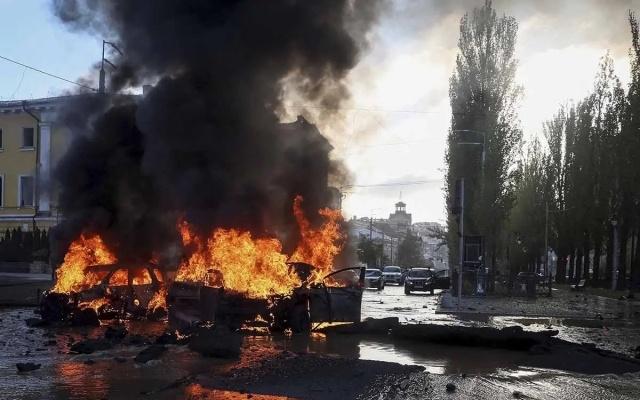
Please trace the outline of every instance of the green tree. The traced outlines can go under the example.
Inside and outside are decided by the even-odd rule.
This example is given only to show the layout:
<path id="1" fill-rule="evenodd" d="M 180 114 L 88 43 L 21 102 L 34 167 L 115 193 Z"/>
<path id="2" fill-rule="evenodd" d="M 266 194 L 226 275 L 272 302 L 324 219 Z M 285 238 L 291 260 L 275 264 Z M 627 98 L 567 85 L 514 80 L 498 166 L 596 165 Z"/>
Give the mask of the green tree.
<path id="1" fill-rule="evenodd" d="M 529 145 L 521 163 L 517 167 L 514 182 L 516 196 L 514 206 L 511 211 L 509 221 L 510 232 L 508 245 L 510 250 L 510 272 L 512 276 L 521 271 L 532 271 L 544 255 L 544 238 L 545 220 L 539 216 L 544 216 L 545 208 L 550 196 L 552 183 L 549 178 L 550 164 L 550 156 L 543 152 L 540 142 L 536 138 Z"/>
<path id="2" fill-rule="evenodd" d="M 357 248 L 358 257 L 359 261 L 365 264 L 369 267 L 377 267 L 387 263 L 387 259 L 384 255 L 383 247 L 381 243 L 377 243 L 375 240 L 371 240 L 361 235 Z"/>
<path id="3" fill-rule="evenodd" d="M 460 23 L 459 51 L 456 61 L 456 67 L 450 80 L 449 94 L 453 117 L 448 138 L 446 184 L 445 188 L 448 204 L 453 202 L 456 180 L 463 177 L 465 181 L 465 234 L 484 236 L 485 264 L 494 270 L 500 249 L 499 242 L 502 235 L 505 221 L 514 199 L 513 186 L 513 167 L 522 137 L 515 108 L 521 96 L 521 88 L 514 83 L 517 64 L 515 56 L 516 35 L 518 26 L 515 18 L 507 16 L 498 17 L 490 0 L 486 0 L 483 7 L 474 9 L 471 14 L 465 14 Z M 448 221 L 450 266 L 456 265 L 458 257 L 458 219 L 449 212 Z M 483 145 L 464 145 L 459 142 L 475 142 Z"/>
<path id="4" fill-rule="evenodd" d="M 422 250 L 422 239 L 416 235 L 409 231 L 405 237 L 400 243 L 397 250 L 397 264 L 402 267 L 418 267 L 426 265 Z"/>

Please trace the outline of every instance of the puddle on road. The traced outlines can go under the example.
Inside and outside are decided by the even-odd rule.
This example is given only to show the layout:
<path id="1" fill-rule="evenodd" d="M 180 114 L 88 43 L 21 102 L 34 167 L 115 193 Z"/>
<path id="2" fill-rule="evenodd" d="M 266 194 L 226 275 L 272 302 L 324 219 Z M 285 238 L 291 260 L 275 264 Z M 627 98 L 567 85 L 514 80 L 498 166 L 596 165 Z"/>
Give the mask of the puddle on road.
<path id="1" fill-rule="evenodd" d="M 395 339 L 386 341 L 376 337 L 359 337 L 348 335 L 332 335 L 314 334 L 310 336 L 294 336 L 290 338 L 274 337 L 265 337 L 247 338 L 248 342 L 259 343 L 263 346 L 278 346 L 290 351 L 334 355 L 344 357 L 391 362 L 408 365 L 419 365 L 425 367 L 426 371 L 436 374 L 482 374 L 493 373 L 502 368 L 517 368 L 523 356 L 523 352 L 475 347 L 464 347 L 441 345 L 430 343 L 421 343 L 416 341 Z"/>

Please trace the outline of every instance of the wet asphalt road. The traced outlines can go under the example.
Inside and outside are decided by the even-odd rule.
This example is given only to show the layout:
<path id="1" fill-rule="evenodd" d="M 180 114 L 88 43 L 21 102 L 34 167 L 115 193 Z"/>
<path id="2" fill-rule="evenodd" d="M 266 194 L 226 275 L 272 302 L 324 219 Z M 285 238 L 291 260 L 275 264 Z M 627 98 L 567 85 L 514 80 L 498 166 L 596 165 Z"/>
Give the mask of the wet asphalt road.
<path id="1" fill-rule="evenodd" d="M 121 347 L 88 355 L 68 355 L 69 343 L 89 337 L 100 337 L 104 330 L 93 328 L 67 328 L 50 331 L 28 328 L 23 319 L 34 316 L 31 308 L 2 308 L 0 314 L 0 399 L 79 399 L 182 398 L 184 388 L 148 395 L 141 393 L 167 386 L 186 376 L 215 374 L 243 363 L 244 358 L 268 356 L 270 349 L 333 355 L 350 358 L 385 361 L 422 366 L 426 371 L 406 377 L 406 384 L 387 386 L 361 398 L 384 399 L 458 398 L 463 399 L 477 398 L 481 399 L 510 398 L 517 392 L 521 398 L 544 399 L 640 399 L 640 374 L 592 376 L 543 369 L 522 367 L 519 362 L 523 353 L 492 349 L 470 348 L 350 338 L 346 337 L 333 339 L 316 335 L 286 338 L 262 337 L 250 338 L 245 341 L 243 359 L 237 362 L 203 358 L 183 347 L 172 347 L 160 359 L 139 366 L 131 360 L 142 348 Z M 531 329 L 544 329 L 551 321 L 564 339 L 597 342 L 599 346 L 622 350 L 636 342 L 639 330 L 636 325 L 594 326 L 584 322 L 529 318 L 497 317 L 484 318 L 479 316 L 458 318 L 452 315 L 436 314 L 439 292 L 434 295 L 423 293 L 407 296 L 399 286 L 386 286 L 383 291 L 367 290 L 363 296 L 362 318 L 396 316 L 404 323 L 424 323 L 502 326 L 516 324 Z M 161 332 L 165 326 L 146 323 L 129 323 L 130 331 Z M 41 369 L 25 374 L 16 373 L 15 363 L 26 361 L 41 363 Z M 452 394 L 446 392 L 443 387 L 449 382 L 455 382 L 458 390 Z M 235 399 L 237 394 L 222 395 L 217 392 L 213 398 Z M 336 399 L 328 390 L 326 399 Z M 124 358 L 124 362 L 117 361 L 116 357 Z"/>
<path id="2" fill-rule="evenodd" d="M 362 311 L 362 319 L 369 318 L 398 317 L 401 322 L 411 323 L 442 322 L 453 321 L 448 316 L 435 314 L 441 290 L 436 290 L 433 296 L 428 292 L 416 292 L 406 295 L 402 286 L 388 284 L 380 291 L 373 289 L 366 289 L 363 296 Z"/>

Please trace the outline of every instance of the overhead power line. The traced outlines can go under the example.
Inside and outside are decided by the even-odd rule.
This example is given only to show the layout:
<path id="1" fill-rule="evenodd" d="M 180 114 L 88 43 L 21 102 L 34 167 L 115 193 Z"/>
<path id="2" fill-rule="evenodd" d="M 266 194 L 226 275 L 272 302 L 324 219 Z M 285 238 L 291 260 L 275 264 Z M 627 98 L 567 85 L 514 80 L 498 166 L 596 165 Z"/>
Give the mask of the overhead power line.
<path id="1" fill-rule="evenodd" d="M 97 91 L 97 89 L 81 83 L 73 81 L 57 75 L 53 74 L 31 66 L 25 64 L 1 55 L 0 54 L 0 58 L 7 61 L 21 66 L 51 77 L 76 85 L 93 91 Z"/>
<path id="2" fill-rule="evenodd" d="M 441 182 L 441 179 L 431 179 L 433 180 L 410 181 L 406 182 L 388 183 L 372 184 L 368 184 L 356 185 L 358 184 L 350 185 L 345 185 L 340 188 L 356 188 L 379 187 L 386 187 L 416 185 L 434 183 Z"/>

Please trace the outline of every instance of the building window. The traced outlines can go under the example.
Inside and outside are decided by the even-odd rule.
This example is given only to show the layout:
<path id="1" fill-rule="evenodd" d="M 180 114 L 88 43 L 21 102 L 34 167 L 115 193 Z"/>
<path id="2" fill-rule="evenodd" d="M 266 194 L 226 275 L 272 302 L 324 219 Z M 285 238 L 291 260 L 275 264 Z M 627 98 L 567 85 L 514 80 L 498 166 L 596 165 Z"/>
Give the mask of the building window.
<path id="1" fill-rule="evenodd" d="M 20 207 L 30 207 L 34 206 L 34 176 L 19 176 L 19 203 Z"/>
<path id="2" fill-rule="evenodd" d="M 23 128 L 22 147 L 23 148 L 34 148 L 34 128 L 30 127 L 28 128 Z"/>

